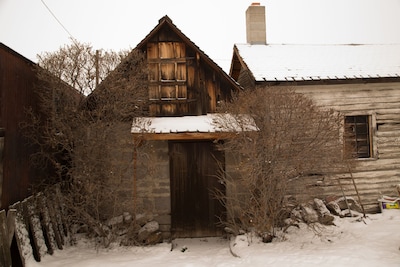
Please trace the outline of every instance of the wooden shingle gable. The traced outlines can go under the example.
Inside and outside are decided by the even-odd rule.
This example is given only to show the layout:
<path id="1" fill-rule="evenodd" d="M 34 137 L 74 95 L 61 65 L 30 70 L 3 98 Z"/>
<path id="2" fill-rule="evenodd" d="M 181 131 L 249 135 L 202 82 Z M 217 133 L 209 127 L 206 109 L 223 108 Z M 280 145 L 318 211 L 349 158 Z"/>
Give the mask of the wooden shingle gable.
<path id="1" fill-rule="evenodd" d="M 166 29 L 166 25 L 170 29 L 172 33 L 174 33 L 177 39 L 175 40 L 180 40 L 184 42 L 188 46 L 198 53 L 201 58 L 213 69 L 220 75 L 224 77 L 224 78 L 228 82 L 233 86 L 239 88 L 239 85 L 226 73 L 207 55 L 194 43 L 177 27 L 167 15 L 166 15 L 160 19 L 158 25 L 138 44 L 135 49 L 140 49 L 144 52 L 146 44 L 150 41 L 155 41 L 156 35 L 162 28 Z"/>
<path id="2" fill-rule="evenodd" d="M 229 76 L 195 44 L 173 24 L 171 19 L 167 16 L 165 16 L 159 20 L 159 24 L 139 43 L 135 49 L 146 53 L 149 70 L 149 88 L 150 114 L 154 116 L 169 116 L 202 115 L 215 112 L 218 102 L 229 100 L 232 92 L 239 89 L 238 84 Z"/>
<path id="3" fill-rule="evenodd" d="M 231 62 L 230 72 L 230 76 L 242 86 L 245 88 L 254 88 L 255 86 L 255 78 L 251 71 L 248 67 L 246 63 L 241 56 L 236 46 L 237 45 L 234 45 L 232 61 Z"/>

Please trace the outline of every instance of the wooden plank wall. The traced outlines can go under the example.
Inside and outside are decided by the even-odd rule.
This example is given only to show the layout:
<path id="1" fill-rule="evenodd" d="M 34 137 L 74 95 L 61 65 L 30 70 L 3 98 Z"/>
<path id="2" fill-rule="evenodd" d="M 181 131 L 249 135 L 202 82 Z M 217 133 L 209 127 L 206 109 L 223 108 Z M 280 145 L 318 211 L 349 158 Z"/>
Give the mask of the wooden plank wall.
<path id="1" fill-rule="evenodd" d="M 2 129 L 3 143 L 2 174 L 1 191 L 0 209 L 5 209 L 10 205 L 28 196 L 30 185 L 34 182 L 33 179 L 37 170 L 31 165 L 30 155 L 34 153 L 34 148 L 29 141 L 23 134 L 20 128 L 21 123 L 30 119 L 27 115 L 26 110 L 30 108 L 37 110 L 37 97 L 34 93 L 33 87 L 37 79 L 34 69 L 35 64 L 4 45 L 0 43 L 0 128 Z"/>
<path id="2" fill-rule="evenodd" d="M 69 232 L 63 219 L 62 199 L 57 185 L 47 191 L 18 202 L 10 206 L 6 216 L 6 210 L 0 210 L 0 266 L 12 266 L 10 249 L 12 241 L 15 235 L 20 256 L 23 266 L 33 260 L 40 262 L 43 256 L 47 254 L 53 254 L 55 249 L 61 249 L 68 244 Z"/>
<path id="3" fill-rule="evenodd" d="M 0 213 L 0 265 L 5 267 L 12 266 L 11 259 L 10 247 L 11 243 L 8 239 L 9 239 L 7 224 L 6 210 L 1 210 Z"/>
<path id="4" fill-rule="evenodd" d="M 227 83 L 222 75 L 211 68 L 203 59 L 200 54 L 173 35 L 171 36 L 166 35 L 161 38 L 161 36 L 154 41 L 147 44 L 147 58 L 149 65 L 149 91 L 150 103 L 149 108 L 151 116 L 167 116 L 200 115 L 216 112 L 218 100 L 228 100 L 231 96 L 231 92 L 236 89 Z"/>
<path id="5" fill-rule="evenodd" d="M 326 85 L 299 86 L 295 87 L 296 91 L 309 96 L 315 100 L 318 105 L 340 111 L 345 114 L 358 115 L 372 115 L 373 139 L 375 158 L 358 160 L 358 164 L 353 171 L 353 176 L 360 192 L 362 201 L 367 211 L 378 211 L 378 203 L 377 199 L 382 195 L 397 196 L 397 192 L 395 189 L 396 184 L 400 184 L 400 83 L 377 83 Z M 336 180 L 323 180 L 324 191 L 329 194 L 341 195 L 340 188 Z M 346 193 L 355 197 L 355 191 L 350 178 L 343 181 Z M 348 175 L 339 175 L 346 178 Z"/>

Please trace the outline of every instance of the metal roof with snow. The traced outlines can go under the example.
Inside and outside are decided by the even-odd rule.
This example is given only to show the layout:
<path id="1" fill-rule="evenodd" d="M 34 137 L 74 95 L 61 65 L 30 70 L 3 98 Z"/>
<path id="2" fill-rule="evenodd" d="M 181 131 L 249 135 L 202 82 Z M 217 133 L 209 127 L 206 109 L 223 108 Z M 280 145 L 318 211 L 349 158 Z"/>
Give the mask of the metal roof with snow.
<path id="1" fill-rule="evenodd" d="M 383 78 L 400 78 L 400 44 L 374 45 L 356 45 L 352 44 L 348 45 L 278 45 L 271 44 L 263 45 L 236 44 L 234 48 L 236 53 L 248 68 L 254 77 L 256 81 L 302 81 L 321 80 L 344 79 Z"/>

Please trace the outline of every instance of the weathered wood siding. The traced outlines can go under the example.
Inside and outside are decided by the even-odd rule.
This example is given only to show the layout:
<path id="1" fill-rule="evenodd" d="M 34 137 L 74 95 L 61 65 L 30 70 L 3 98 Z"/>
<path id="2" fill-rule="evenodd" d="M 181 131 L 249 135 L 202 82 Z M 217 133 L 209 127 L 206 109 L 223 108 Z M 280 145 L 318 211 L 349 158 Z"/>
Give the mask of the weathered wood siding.
<path id="1" fill-rule="evenodd" d="M 27 121 L 26 110 L 30 108 L 36 109 L 36 98 L 33 92 L 33 86 L 37 79 L 33 69 L 35 65 L 30 61 L 4 45 L 0 43 L 0 122 L 1 136 L 3 144 L 2 151 L 2 170 L 2 178 L 0 188 L 0 195 L 1 199 L 0 208 L 5 208 L 17 201 L 23 199 L 29 195 L 29 186 L 33 181 L 34 175 L 29 158 L 34 151 L 20 129 L 20 122 Z"/>
<path id="2" fill-rule="evenodd" d="M 296 91 L 304 94 L 314 99 L 317 104 L 325 108 L 331 108 L 335 110 L 340 111 L 345 115 L 372 115 L 372 137 L 374 157 L 369 159 L 359 159 L 357 165 L 353 170 L 353 176 L 361 195 L 361 199 L 366 209 L 372 211 L 378 211 L 378 199 L 381 195 L 398 196 L 395 185 L 400 183 L 400 83 L 392 82 L 385 83 L 361 83 L 326 85 L 315 85 L 295 86 Z M 308 180 L 310 188 L 317 192 L 316 188 L 322 189 L 323 194 L 328 195 L 342 195 L 337 179 L 327 179 L 313 177 Z M 346 194 L 356 197 L 354 188 L 350 179 L 342 180 Z M 334 177 L 349 177 L 348 173 Z"/>
<path id="3" fill-rule="evenodd" d="M 217 104 L 219 100 L 228 100 L 231 95 L 231 91 L 235 90 L 232 85 L 206 62 L 202 53 L 183 40 L 169 27 L 165 26 L 150 39 L 143 51 L 147 53 L 147 58 L 149 66 L 149 94 L 150 104 L 149 108 L 151 116 L 167 116 L 200 115 L 216 112 Z"/>
<path id="4" fill-rule="evenodd" d="M 15 203 L 9 207 L 8 212 L 4 210 L 0 210 L 0 266 L 28 266 L 30 262 L 35 261 L 40 262 L 43 257 L 48 254 L 52 255 L 56 249 L 60 249 L 71 244 L 70 233 L 65 220 L 66 215 L 63 206 L 63 201 L 58 184 L 56 186 L 46 189 L 46 191 L 30 197 L 20 202 Z M 14 239 L 16 243 L 17 251 L 13 248 Z"/>
<path id="5" fill-rule="evenodd" d="M 172 227 L 173 237 L 194 237 L 217 236 L 222 235 L 222 228 L 218 227 L 220 220 L 224 215 L 224 208 L 220 202 L 215 196 L 216 191 L 223 193 L 225 190 L 224 185 L 220 183 L 217 174 L 221 165 L 223 168 L 225 161 L 223 152 L 217 149 L 217 146 L 211 141 L 194 142 L 180 141 L 171 141 L 169 145 L 170 162 L 171 200 Z"/>

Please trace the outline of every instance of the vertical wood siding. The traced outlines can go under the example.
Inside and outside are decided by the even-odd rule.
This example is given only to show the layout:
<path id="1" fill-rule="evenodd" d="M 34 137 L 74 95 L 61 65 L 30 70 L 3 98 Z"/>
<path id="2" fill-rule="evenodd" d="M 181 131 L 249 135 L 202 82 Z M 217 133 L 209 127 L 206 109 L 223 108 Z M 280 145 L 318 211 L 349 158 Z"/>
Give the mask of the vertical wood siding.
<path id="1" fill-rule="evenodd" d="M 170 142 L 170 165 L 171 197 L 172 229 L 174 237 L 193 237 L 218 236 L 223 232 L 218 228 L 219 218 L 223 217 L 224 210 L 220 202 L 216 199 L 214 194 L 216 189 L 224 193 L 224 186 L 218 182 L 217 172 L 218 173 L 219 164 L 224 164 L 224 157 L 222 152 L 217 150 L 214 144 L 210 141 L 202 142 Z"/>
<path id="2" fill-rule="evenodd" d="M 199 52 L 194 49 L 182 40 L 172 31 L 168 27 L 164 27 L 146 44 L 147 58 L 149 65 L 149 92 L 150 104 L 149 108 L 151 116 L 169 116 L 200 115 L 215 112 L 218 100 L 226 100 L 231 96 L 230 92 L 236 89 L 227 83 L 221 75 L 216 74 L 214 70 L 203 59 Z"/>
<path id="3" fill-rule="evenodd" d="M 30 107 L 36 108 L 35 96 L 33 92 L 33 87 L 36 80 L 35 74 L 33 70 L 34 64 L 13 51 L 0 43 L 0 93 L 1 97 L 0 128 L 4 128 L 3 172 L 1 203 L 0 208 L 7 208 L 10 204 L 29 196 L 28 189 L 33 180 L 34 175 L 30 165 L 29 157 L 33 150 L 19 128 L 19 124 L 27 119 L 25 111 Z"/>

